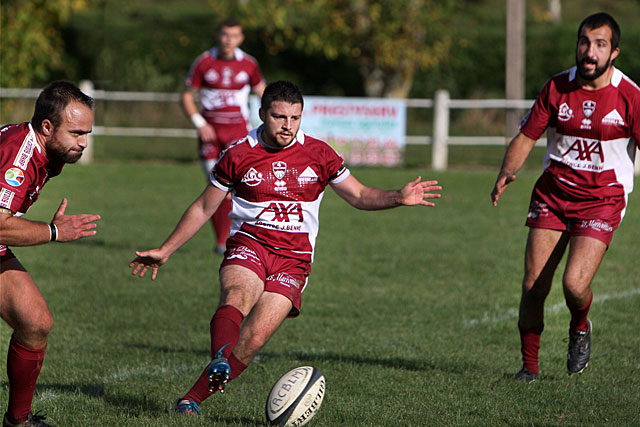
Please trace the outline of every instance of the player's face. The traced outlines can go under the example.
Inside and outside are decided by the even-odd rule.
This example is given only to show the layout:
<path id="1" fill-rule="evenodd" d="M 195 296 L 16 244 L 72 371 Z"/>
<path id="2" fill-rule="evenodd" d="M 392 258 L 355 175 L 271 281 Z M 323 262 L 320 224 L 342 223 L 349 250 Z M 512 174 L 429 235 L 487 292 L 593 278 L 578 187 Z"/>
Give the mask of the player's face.
<path id="1" fill-rule="evenodd" d="M 274 101 L 268 111 L 260 110 L 260 117 L 264 123 L 262 134 L 262 139 L 267 145 L 278 148 L 287 146 L 294 140 L 300 127 L 302 110 L 302 106 L 299 102 L 294 104 L 284 101 Z"/>
<path id="2" fill-rule="evenodd" d="M 608 25 L 604 25 L 598 28 L 591 29 L 583 27 L 578 40 L 576 52 L 576 63 L 579 75 L 583 79 L 587 81 L 592 81 L 596 79 L 606 72 L 611 67 L 611 61 L 619 54 L 619 48 L 612 50 L 611 40 L 612 32 Z"/>
<path id="3" fill-rule="evenodd" d="M 234 57 L 234 50 L 240 46 L 244 39 L 244 37 L 241 26 L 236 26 L 232 27 L 222 27 L 218 33 L 219 47 L 218 45 L 220 56 L 225 59 L 230 59 Z"/>
<path id="4" fill-rule="evenodd" d="M 82 155 L 83 151 L 87 146 L 87 134 L 91 132 L 94 118 L 93 111 L 87 106 L 76 101 L 71 101 L 66 107 L 62 114 L 62 121 L 58 127 L 52 130 L 46 146 L 48 158 L 66 163 L 74 163 L 79 160 Z"/>

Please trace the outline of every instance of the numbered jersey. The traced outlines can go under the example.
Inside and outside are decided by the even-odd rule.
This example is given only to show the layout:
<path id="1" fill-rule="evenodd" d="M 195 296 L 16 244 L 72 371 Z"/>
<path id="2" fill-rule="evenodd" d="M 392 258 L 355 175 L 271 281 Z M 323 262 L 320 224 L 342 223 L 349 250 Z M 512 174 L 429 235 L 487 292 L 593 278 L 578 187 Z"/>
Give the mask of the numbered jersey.
<path id="1" fill-rule="evenodd" d="M 54 167 L 50 164 L 40 145 L 36 141 L 36 136 L 30 123 L 24 123 L 13 125 L 9 125 L 0 129 L 0 208 L 8 209 L 17 216 L 22 216 L 37 199 L 42 188 L 49 179 L 61 172 L 62 166 Z M 0 256 L 6 252 L 6 246 L 0 244 Z"/>
<path id="2" fill-rule="evenodd" d="M 248 96 L 251 88 L 255 87 L 264 82 L 260 69 L 256 60 L 251 56 L 239 49 L 235 50 L 234 59 L 226 60 L 218 58 L 218 48 L 212 48 L 199 56 L 192 65 L 186 80 L 185 85 L 199 90 L 200 101 L 203 108 L 202 114 L 210 123 L 225 124 L 240 124 L 245 126 L 248 118 Z"/>
<path id="3" fill-rule="evenodd" d="M 640 142 L 640 88 L 619 70 L 614 68 L 611 84 L 598 90 L 584 90 L 576 81 L 577 68 L 573 67 L 551 78 L 543 88 L 530 112 L 526 115 L 521 124 L 521 133 L 533 139 L 539 139 L 547 129 L 547 148 L 543 163 L 544 168 L 553 175 L 557 184 L 569 195 L 581 199 L 589 199 L 625 195 L 633 190 L 633 168 L 635 156 L 635 145 Z"/>
<path id="4" fill-rule="evenodd" d="M 351 173 L 345 168 L 343 158 L 327 143 L 304 134 L 301 129 L 291 144 L 281 149 L 267 148 L 260 138 L 261 128 L 257 128 L 223 152 L 210 175 L 211 182 L 219 189 L 232 192 L 231 236 L 239 233 L 256 240 L 283 255 L 309 262 L 313 261 L 313 252 L 319 225 L 319 209 L 326 185 L 342 182 Z"/>

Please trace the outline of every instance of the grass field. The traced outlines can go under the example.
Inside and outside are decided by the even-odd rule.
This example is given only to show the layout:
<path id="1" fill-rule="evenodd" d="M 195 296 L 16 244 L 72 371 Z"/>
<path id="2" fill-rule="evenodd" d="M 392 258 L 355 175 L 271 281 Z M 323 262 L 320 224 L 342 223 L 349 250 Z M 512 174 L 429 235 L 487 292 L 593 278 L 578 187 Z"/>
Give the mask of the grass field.
<path id="1" fill-rule="evenodd" d="M 419 174 L 440 180 L 445 190 L 436 208 L 407 208 L 378 212 L 355 211 L 328 189 L 322 208 L 316 258 L 299 319 L 287 320 L 249 369 L 227 387 L 227 394 L 214 396 L 202 404 L 203 416 L 197 419 L 180 418 L 167 411 L 175 399 L 188 389 L 209 360 L 208 322 L 217 304 L 219 256 L 212 255 L 212 231 L 206 226 L 163 267 L 156 282 L 133 278 L 127 266 L 137 250 L 159 246 L 187 206 L 200 193 L 204 180 L 197 164 L 105 164 L 70 166 L 47 186 L 27 217 L 49 221 L 63 195 L 69 198 L 68 213 L 101 213 L 98 236 L 76 242 L 14 249 L 46 296 L 56 322 L 34 400 L 34 410 L 44 409 L 56 426 L 264 426 L 264 406 L 269 389 L 279 376 L 293 367 L 310 364 L 322 369 L 327 379 L 327 396 L 312 426 L 640 425 L 640 350 L 640 269 L 638 243 L 640 236 L 640 196 L 632 193 L 629 209 L 593 284 L 595 297 L 590 316 L 594 325 L 592 364 L 582 376 L 567 377 L 565 369 L 566 341 L 569 317 L 558 280 L 547 302 L 546 327 L 542 340 L 540 381 L 529 385 L 514 382 L 511 377 L 520 367 L 519 342 L 516 321 L 526 231 L 523 224 L 531 188 L 538 173 L 522 172 L 496 209 L 488 202 L 496 171 L 458 170 L 441 173 L 416 169 L 354 169 L 354 173 L 366 184 L 393 189 Z M 4 322 L 0 327 L 0 354 L 6 354 L 10 331 Z M 6 405 L 8 390 L 5 376 L 0 376 L 0 405 Z"/>

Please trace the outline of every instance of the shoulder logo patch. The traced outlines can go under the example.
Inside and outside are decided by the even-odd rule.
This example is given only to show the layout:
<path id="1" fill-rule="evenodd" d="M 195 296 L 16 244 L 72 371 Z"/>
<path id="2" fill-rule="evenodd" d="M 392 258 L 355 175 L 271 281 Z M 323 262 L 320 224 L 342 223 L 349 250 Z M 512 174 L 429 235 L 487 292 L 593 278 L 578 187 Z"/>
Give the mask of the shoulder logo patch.
<path id="1" fill-rule="evenodd" d="M 16 187 L 21 186 L 24 181 L 24 174 L 22 170 L 14 167 L 9 169 L 5 173 L 5 180 L 10 186 Z"/>

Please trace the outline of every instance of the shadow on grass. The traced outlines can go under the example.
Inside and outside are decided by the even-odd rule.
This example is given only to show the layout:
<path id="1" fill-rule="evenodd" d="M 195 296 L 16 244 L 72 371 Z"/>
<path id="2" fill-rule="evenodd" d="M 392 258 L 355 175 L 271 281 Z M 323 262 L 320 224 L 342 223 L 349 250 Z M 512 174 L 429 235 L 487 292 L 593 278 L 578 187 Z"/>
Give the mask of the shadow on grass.
<path id="1" fill-rule="evenodd" d="M 318 361 L 328 361 L 366 366 L 380 366 L 388 368 L 402 369 L 410 371 L 425 371 L 434 370 L 458 374 L 466 374 L 471 370 L 480 369 L 476 366 L 472 366 L 467 363 L 463 364 L 458 363 L 454 360 L 449 360 L 442 362 L 435 362 L 424 359 L 392 358 L 382 358 L 352 355 L 328 352 L 324 353 L 312 354 L 301 351 L 299 352 L 288 352 L 284 353 L 263 351 L 258 354 L 258 359 L 265 360 L 271 359 L 276 360 L 301 361 L 309 362 Z M 128 343 L 128 347 L 170 354 L 178 354 L 209 355 L 209 351 L 205 349 L 197 349 L 181 347 L 170 347 L 136 343 Z"/>

